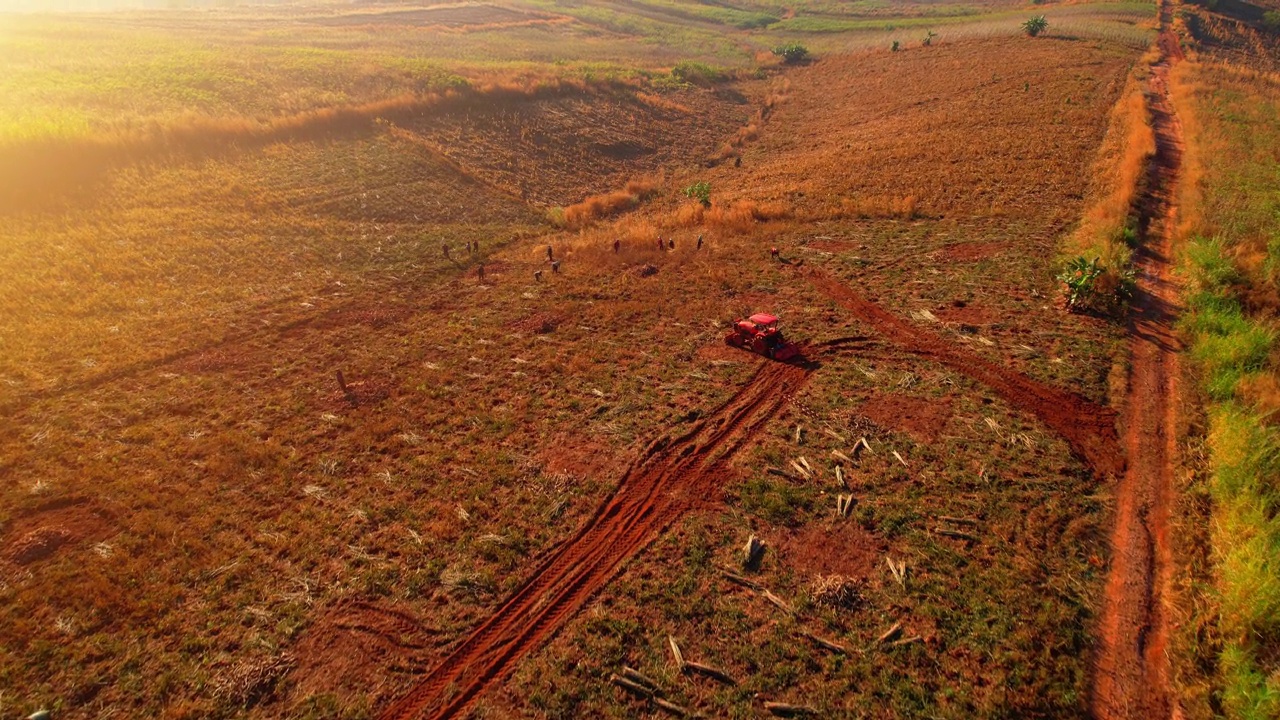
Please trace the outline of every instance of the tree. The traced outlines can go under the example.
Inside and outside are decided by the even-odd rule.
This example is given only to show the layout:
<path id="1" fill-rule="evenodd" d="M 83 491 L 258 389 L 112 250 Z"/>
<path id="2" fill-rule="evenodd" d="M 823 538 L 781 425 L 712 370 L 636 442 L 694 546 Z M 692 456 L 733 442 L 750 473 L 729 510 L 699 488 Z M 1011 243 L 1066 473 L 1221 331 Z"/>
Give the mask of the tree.
<path id="1" fill-rule="evenodd" d="M 789 44 L 777 47 L 772 50 L 773 55 L 783 58 L 784 63 L 791 64 L 797 64 L 805 60 L 808 56 L 809 52 L 806 47 L 798 43 L 789 43 Z"/>
<path id="2" fill-rule="evenodd" d="M 1021 26 L 1026 34 L 1031 37 L 1036 37 L 1048 28 L 1049 23 L 1044 15 L 1038 15 L 1026 21 Z"/>

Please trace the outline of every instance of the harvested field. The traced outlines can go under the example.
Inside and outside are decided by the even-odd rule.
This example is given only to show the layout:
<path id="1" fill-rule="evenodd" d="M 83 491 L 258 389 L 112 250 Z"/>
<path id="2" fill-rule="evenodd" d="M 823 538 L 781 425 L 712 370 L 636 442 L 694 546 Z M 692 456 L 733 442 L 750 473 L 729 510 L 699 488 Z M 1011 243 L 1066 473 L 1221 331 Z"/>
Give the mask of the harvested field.
<path id="1" fill-rule="evenodd" d="M 750 190 L 757 199 L 786 199 L 815 217 L 898 215 L 894 207 L 909 199 L 916 213 L 926 217 L 978 215 L 1031 218 L 1049 210 L 1055 220 L 1073 222 L 1086 185 L 1079 167 L 1087 167 L 1105 128 L 1105 113 L 1118 97 L 1131 53 L 1109 48 L 1097 49 L 1063 40 L 1029 43 L 994 41 L 960 43 L 887 56 L 857 54 L 826 59 L 791 75 L 790 101 L 782 104 L 769 121 L 789 128 L 789 132 L 771 134 L 744 153 L 741 170 L 721 169 L 713 177 Z M 1005 59 L 997 68 L 983 59 L 997 51 Z"/>
<path id="2" fill-rule="evenodd" d="M 483 4 L 458 4 L 454 5 L 442 5 L 423 9 L 371 12 L 356 12 L 324 17 L 305 18 L 306 22 L 329 26 L 375 26 L 379 25 L 439 27 L 444 28 L 465 28 L 471 26 L 502 26 L 553 21 L 553 16 L 520 11 L 507 7 Z"/>
<path id="3" fill-rule="evenodd" d="M 13 157 L 93 143 L 190 138 L 199 151 L 92 156 L 81 182 L 7 202 L 0 265 L 0 557 L 0 694 L 26 712 L 56 707 L 58 717 L 637 717 L 659 709 L 609 679 L 632 669 L 678 706 L 712 717 L 757 716 L 773 702 L 809 705 L 823 717 L 1059 717 L 1087 712 L 1092 654 L 1107 567 L 1111 481 L 1126 465 L 1108 399 L 1124 328 L 1057 308 L 1054 255 L 1083 210 L 1088 171 L 1136 50 L 1120 41 L 995 37 L 818 57 L 793 67 L 771 57 L 779 22 L 838 20 L 856 8 L 674 5 L 646 2 L 272 10 L 250 38 L 251 10 L 228 10 L 209 42 L 222 55 L 293 46 L 299 24 L 317 34 L 306 52 L 367 68 L 370 87 L 276 78 L 299 95 L 265 105 L 218 96 L 211 117 L 174 121 L 176 80 L 151 131 L 81 132 L 0 146 Z M 723 344 L 730 321 L 760 311 L 775 313 L 806 359 L 780 364 Z M 565 206 L 621 191 L 624 201 L 567 221 Z M 441 67 L 472 79 L 399 95 Z M 935 17 L 933 4 L 863 13 L 915 22 Z M 99 93 L 57 96 L 108 116 Z M 168 20 L 146 12 L 131 29 L 142 37 Z M 178 13 L 174 33 L 200 25 L 195 14 Z M 743 547 L 753 535 L 765 552 L 748 562 Z M 708 182 L 705 206 L 685 190 Z"/>

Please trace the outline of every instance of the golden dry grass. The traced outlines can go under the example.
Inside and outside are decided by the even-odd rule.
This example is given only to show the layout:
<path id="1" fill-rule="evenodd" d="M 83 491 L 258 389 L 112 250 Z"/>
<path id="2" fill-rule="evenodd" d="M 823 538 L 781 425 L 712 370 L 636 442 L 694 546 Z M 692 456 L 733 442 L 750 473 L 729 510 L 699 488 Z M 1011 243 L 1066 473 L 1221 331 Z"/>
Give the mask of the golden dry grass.
<path id="1" fill-rule="evenodd" d="M 1129 267 L 1132 251 L 1129 243 L 1136 214 L 1134 202 L 1144 182 L 1149 161 L 1155 151 L 1155 139 L 1143 94 L 1143 80 L 1137 73 L 1130 76 L 1111 114 L 1108 127 L 1094 169 L 1089 204 L 1077 229 L 1064 249 L 1067 254 L 1099 259 L 1109 273 L 1122 272 Z M 1145 67 L 1145 61 L 1138 66 Z"/>
<path id="2" fill-rule="evenodd" d="M 661 181 L 658 179 L 646 178 L 630 180 L 623 189 L 589 197 L 582 201 L 564 208 L 563 219 L 569 227 L 581 227 L 591 222 L 634 208 L 658 191 Z"/>

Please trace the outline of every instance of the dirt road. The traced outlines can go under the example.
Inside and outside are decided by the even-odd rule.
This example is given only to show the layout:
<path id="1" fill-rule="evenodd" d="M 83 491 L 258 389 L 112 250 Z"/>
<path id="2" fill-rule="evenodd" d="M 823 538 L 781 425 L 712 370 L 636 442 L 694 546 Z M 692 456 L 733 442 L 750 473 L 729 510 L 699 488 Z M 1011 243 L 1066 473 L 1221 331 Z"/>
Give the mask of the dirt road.
<path id="1" fill-rule="evenodd" d="M 545 642 L 632 558 L 691 507 L 714 495 L 720 476 L 737 451 L 785 405 L 809 377 L 809 369 L 767 361 L 736 395 L 682 436 L 673 439 L 665 436 L 654 442 L 624 476 L 614 493 L 576 534 L 556 548 L 529 574 L 530 579 L 412 690 L 381 715 L 384 720 L 455 718 L 464 712 L 481 692 L 505 678 L 517 661 Z"/>
<path id="2" fill-rule="evenodd" d="M 1156 153 L 1148 173 L 1146 192 L 1140 202 L 1140 247 L 1136 255 L 1139 283 L 1130 318 L 1131 370 L 1125 421 L 1124 443 L 1130 466 L 1116 489 L 1116 523 L 1112 537 L 1113 554 L 1099 636 L 1091 710 L 1094 717 L 1104 720 L 1127 718 L 1157 719 L 1177 716 L 1168 683 L 1167 618 L 1162 603 L 1171 581 L 1169 518 L 1177 453 L 1176 410 L 1179 393 L 1178 342 L 1173 332 L 1177 292 L 1171 280 L 1170 251 L 1178 213 L 1175 202 L 1183 149 L 1181 126 L 1168 98 L 1169 67 L 1183 58 L 1179 43 L 1170 26 L 1174 7 L 1166 0 L 1161 6 L 1160 59 L 1153 66 L 1146 97 L 1156 136 Z"/>

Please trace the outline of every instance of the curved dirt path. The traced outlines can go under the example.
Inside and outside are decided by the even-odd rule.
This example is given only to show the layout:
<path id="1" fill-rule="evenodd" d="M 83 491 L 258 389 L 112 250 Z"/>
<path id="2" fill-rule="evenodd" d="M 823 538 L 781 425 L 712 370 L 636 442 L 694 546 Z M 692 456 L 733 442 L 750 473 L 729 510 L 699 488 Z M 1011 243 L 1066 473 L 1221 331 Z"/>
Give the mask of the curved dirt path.
<path id="1" fill-rule="evenodd" d="M 1179 395 L 1178 341 L 1173 331 L 1177 291 L 1171 280 L 1170 254 L 1177 213 L 1175 200 L 1182 159 L 1182 128 L 1168 97 L 1169 67 L 1183 58 L 1178 38 L 1170 27 L 1174 6 L 1167 0 L 1161 3 L 1160 59 L 1154 64 L 1145 94 L 1156 137 L 1156 151 L 1147 178 L 1147 188 L 1139 203 L 1141 245 L 1135 256 L 1140 280 L 1130 316 L 1131 371 L 1125 419 L 1125 447 L 1130 460 L 1129 469 L 1116 488 L 1116 523 L 1112 536 L 1112 561 L 1106 589 L 1096 657 L 1091 712 L 1099 720 L 1130 718 L 1157 719 L 1178 716 L 1170 691 L 1167 650 L 1168 628 L 1163 600 L 1171 581 L 1172 566 L 1168 533 L 1174 468 L 1177 457 L 1177 399 Z"/>
<path id="2" fill-rule="evenodd" d="M 512 596 L 406 695 L 381 714 L 383 720 L 455 718 L 465 711 L 481 692 L 504 679 L 517 661 L 544 643 L 631 559 L 687 510 L 713 495 L 724 469 L 738 450 L 773 417 L 808 379 L 809 368 L 766 361 L 737 394 L 684 435 L 674 439 L 664 436 L 649 446 L 641 459 L 628 470 L 615 491 L 579 531 L 544 558 Z"/>
<path id="3" fill-rule="evenodd" d="M 1035 381 L 1023 374 L 975 356 L 942 336 L 911 324 L 864 298 L 838 279 L 820 269 L 809 272 L 809 280 L 820 290 L 907 352 L 938 362 L 991 388 L 1011 405 L 1034 415 L 1066 440 L 1075 454 L 1083 459 L 1101 476 L 1117 476 L 1125 470 L 1125 459 L 1115 429 L 1116 414 L 1110 409 L 1087 400 L 1071 392 Z"/>

